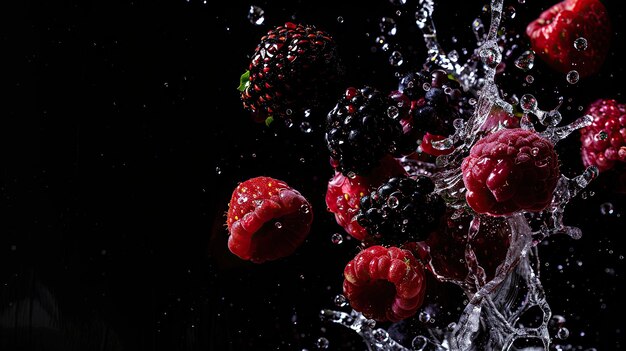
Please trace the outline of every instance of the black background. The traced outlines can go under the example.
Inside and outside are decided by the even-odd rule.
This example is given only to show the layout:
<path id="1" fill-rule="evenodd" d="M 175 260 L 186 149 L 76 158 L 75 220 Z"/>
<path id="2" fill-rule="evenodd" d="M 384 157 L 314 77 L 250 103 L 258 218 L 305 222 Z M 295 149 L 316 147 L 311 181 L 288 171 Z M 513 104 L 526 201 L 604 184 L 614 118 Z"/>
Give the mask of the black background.
<path id="1" fill-rule="evenodd" d="M 296 127 L 289 129 L 270 128 L 254 123 L 242 108 L 236 86 L 260 37 L 271 27 L 289 21 L 314 24 L 334 35 L 346 68 L 346 85 L 373 84 L 386 91 L 398 85 L 386 53 L 374 47 L 380 16 L 395 17 L 401 28 L 392 42 L 402 45 L 406 61 L 400 70 L 422 63 L 425 53 L 410 10 L 415 0 L 400 8 L 386 1 L 261 1 L 253 3 L 265 9 L 265 24 L 256 27 L 246 18 L 251 2 L 204 3 L 200 0 L 144 1 L 30 1 L 3 3 L 2 17 L 2 74 L 0 220 L 0 350 L 314 350 L 317 337 L 329 338 L 329 349 L 364 349 L 353 334 L 319 322 L 319 309 L 333 307 L 333 297 L 341 291 L 343 265 L 357 252 L 355 240 L 333 245 L 331 235 L 342 231 L 324 205 L 326 183 L 332 174 L 319 130 L 308 134 Z M 569 205 L 566 223 L 583 228 L 584 236 L 579 241 L 555 236 L 540 247 L 545 267 L 541 274 L 554 313 L 566 316 L 571 337 L 563 343 L 614 351 L 623 347 L 624 195 L 615 190 L 612 174 L 602 175 L 584 194 Z M 241 261 L 227 250 L 224 216 L 231 193 L 238 182 L 262 174 L 284 180 L 310 199 L 316 216 L 310 237 L 293 256 L 261 265 Z M 580 115 L 576 108 L 600 97 L 624 100 L 624 16 L 618 1 L 606 2 L 615 31 L 612 52 L 599 75 L 568 87 L 562 74 L 551 73 L 539 59 L 534 68 L 535 83 L 522 87 L 522 77 L 510 77 L 511 93 L 535 92 L 544 110 L 556 106 L 556 96 L 573 97 L 562 109 L 566 122 Z M 435 16 L 443 45 L 473 49 L 471 19 L 481 15 L 482 1 L 467 8 L 459 1 L 440 1 Z M 559 144 L 563 172 L 570 177 L 581 172 L 576 135 Z M 542 9 L 530 0 L 525 5 L 511 2 L 518 9 L 511 28 L 536 17 Z M 600 206 L 610 201 L 615 212 L 602 216 Z M 457 314 L 435 316 L 441 326 Z"/>

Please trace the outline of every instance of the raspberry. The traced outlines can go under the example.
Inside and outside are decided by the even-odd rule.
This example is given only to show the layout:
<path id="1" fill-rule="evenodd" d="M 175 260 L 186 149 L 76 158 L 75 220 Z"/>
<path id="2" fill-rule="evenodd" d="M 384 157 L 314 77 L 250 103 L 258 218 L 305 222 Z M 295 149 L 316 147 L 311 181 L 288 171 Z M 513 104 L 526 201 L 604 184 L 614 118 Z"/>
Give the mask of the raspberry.
<path id="1" fill-rule="evenodd" d="M 243 259 L 258 263 L 281 258 L 292 254 L 303 242 L 308 235 L 313 218 L 313 213 L 310 203 L 297 191 L 290 187 L 284 181 L 262 176 L 249 179 L 239 184 L 233 192 L 229 205 L 226 221 L 229 233 L 228 247 L 232 253 Z"/>
<path id="2" fill-rule="evenodd" d="M 368 194 L 375 189 L 391 176 L 406 175 L 406 172 L 398 160 L 390 156 L 386 156 L 381 160 L 380 165 L 373 170 L 368 176 L 359 176 L 357 175 L 352 178 L 347 177 L 341 173 L 336 171 L 335 174 L 328 184 L 326 196 L 326 203 L 329 211 L 335 214 L 335 218 L 338 224 L 344 228 L 348 234 L 359 240 L 364 240 L 368 235 L 367 230 L 360 225 L 356 219 L 359 209 L 360 201 L 362 196 Z"/>
<path id="3" fill-rule="evenodd" d="M 613 168 L 618 163 L 622 163 L 626 162 L 626 105 L 618 103 L 615 99 L 598 99 L 588 106 L 586 113 L 593 117 L 593 121 L 591 125 L 580 130 L 582 146 L 581 152 L 583 162 L 585 166 L 597 166 L 599 171 L 603 172 Z"/>
<path id="4" fill-rule="evenodd" d="M 485 213 L 495 216 L 509 215 L 520 210 L 535 212 L 543 210 L 551 201 L 553 193 L 560 175 L 557 155 L 552 143 L 531 131 L 519 129 L 503 129 L 481 139 L 471 148 L 470 153 L 462 162 L 463 181 L 467 190 L 466 199 L 469 206 L 478 213 Z"/>
<path id="5" fill-rule="evenodd" d="M 394 247 L 372 246 L 360 252 L 345 266 L 344 273 L 343 291 L 353 309 L 362 313 L 365 317 L 380 321 L 388 321 L 395 322 L 405 319 L 414 315 L 422 304 L 425 293 L 425 277 L 423 267 L 415 258 L 410 251 Z"/>

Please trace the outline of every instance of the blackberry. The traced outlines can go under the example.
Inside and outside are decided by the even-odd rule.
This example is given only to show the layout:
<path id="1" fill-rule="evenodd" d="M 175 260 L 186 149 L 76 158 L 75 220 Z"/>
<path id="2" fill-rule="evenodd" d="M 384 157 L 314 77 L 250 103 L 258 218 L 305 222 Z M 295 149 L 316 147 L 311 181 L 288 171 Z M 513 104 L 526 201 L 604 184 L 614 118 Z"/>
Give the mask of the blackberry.
<path id="1" fill-rule="evenodd" d="M 304 114 L 305 110 L 322 106 L 332 98 L 337 90 L 337 80 L 341 72 L 335 41 L 329 34 L 311 25 L 296 24 L 288 22 L 284 25 L 271 29 L 261 40 L 254 51 L 248 71 L 242 75 L 240 89 L 244 108 L 254 113 L 258 122 L 264 121 L 265 117 L 284 118 L 293 118 Z"/>
<path id="2" fill-rule="evenodd" d="M 429 233 L 437 228 L 446 210 L 445 202 L 434 190 L 435 186 L 432 180 L 425 176 L 419 176 L 415 179 L 405 176 L 391 178 L 385 183 L 369 194 L 361 198 L 359 212 L 357 216 L 358 223 L 368 230 L 370 234 L 379 240 L 382 245 L 400 245 L 408 241 L 424 241 Z"/>
<path id="3" fill-rule="evenodd" d="M 381 158 L 389 154 L 398 154 L 397 142 L 402 132 L 395 104 L 389 97 L 372 87 L 367 86 L 360 89 L 352 87 L 348 88 L 332 110 L 327 114 L 325 137 L 330 154 L 338 171 L 346 175 L 353 173 L 359 175 L 367 174 L 370 170 L 376 166 Z"/>

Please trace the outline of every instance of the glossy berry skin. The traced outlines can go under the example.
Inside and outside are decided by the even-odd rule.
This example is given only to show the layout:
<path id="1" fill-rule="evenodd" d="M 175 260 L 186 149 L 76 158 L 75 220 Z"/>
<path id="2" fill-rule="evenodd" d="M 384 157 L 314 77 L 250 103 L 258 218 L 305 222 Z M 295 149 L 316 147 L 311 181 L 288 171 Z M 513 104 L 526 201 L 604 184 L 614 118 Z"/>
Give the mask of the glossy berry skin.
<path id="1" fill-rule="evenodd" d="M 336 162 L 338 171 L 346 175 L 353 173 L 359 175 L 364 175 L 374 168 L 385 155 L 399 154 L 398 143 L 402 131 L 402 127 L 399 121 L 399 115 L 396 111 L 396 103 L 391 98 L 375 88 L 366 86 L 359 89 L 350 86 L 338 101 L 336 105 L 327 115 L 325 138 L 330 155 Z"/>
<path id="2" fill-rule="evenodd" d="M 626 105 L 619 103 L 613 99 L 598 99 L 588 106 L 585 112 L 593 117 L 593 121 L 591 125 L 580 129 L 580 134 L 582 145 L 581 153 L 583 162 L 585 166 L 596 166 L 600 172 L 604 172 L 626 162 Z"/>
<path id="3" fill-rule="evenodd" d="M 425 239 L 431 231 L 437 227 L 446 209 L 445 201 L 434 191 L 435 186 L 431 179 L 420 174 L 416 179 L 408 177 L 392 177 L 369 194 L 361 198 L 361 206 L 359 210 L 358 221 L 373 236 L 382 244 L 399 246 L 408 241 L 420 241 Z"/>
<path id="4" fill-rule="evenodd" d="M 526 33 L 530 39 L 532 49 L 549 65 L 558 72 L 565 73 L 576 69 L 581 77 L 587 77 L 598 72 L 606 57 L 610 46 L 611 26 L 606 7 L 598 0 L 565 0 L 554 5 L 542 13 L 539 18 L 527 25 Z M 586 39 L 587 49 L 576 49 L 573 42 L 578 38 Z"/>
<path id="5" fill-rule="evenodd" d="M 270 29 L 261 39 L 254 52 L 248 69 L 249 73 L 248 81 L 245 88 L 241 88 L 241 97 L 244 108 L 254 113 L 257 121 L 262 122 L 268 116 L 283 118 L 295 118 L 303 114 L 304 110 L 317 107 L 333 97 L 336 90 L 336 83 L 341 71 L 334 40 L 329 33 L 319 30 L 314 26 L 288 22 L 283 25 Z"/>
<path id="6" fill-rule="evenodd" d="M 470 155 L 465 158 L 462 163 L 463 182 L 467 190 L 466 195 L 467 204 L 476 212 L 498 216 L 509 215 L 521 210 L 536 212 L 543 210 L 548 206 L 560 175 L 558 158 L 552 143 L 532 131 L 520 129 L 503 129 L 481 139 L 470 149 Z"/>
<path id="7" fill-rule="evenodd" d="M 229 233 L 228 246 L 231 252 L 242 259 L 258 263 L 279 259 L 291 255 L 303 242 L 309 233 L 313 218 L 312 207 L 306 198 L 282 181 L 268 177 L 261 176 L 249 179 L 239 184 L 233 192 L 229 205 L 226 222 Z"/>
<path id="8" fill-rule="evenodd" d="M 363 250 L 345 266 L 344 273 L 343 292 L 349 301 L 352 308 L 367 317 L 382 322 L 388 321 L 396 322 L 413 316 L 423 303 L 425 292 L 425 279 L 423 265 L 418 262 L 410 251 L 394 247 L 385 247 L 376 245 Z"/>
<path id="9" fill-rule="evenodd" d="M 347 233 L 358 240 L 364 240 L 368 235 L 367 230 L 360 225 L 356 219 L 359 211 L 361 197 L 368 194 L 392 176 L 406 175 L 406 172 L 398 160 L 390 156 L 386 156 L 381 160 L 380 165 L 366 176 L 362 176 L 356 175 L 351 178 L 344 175 L 341 172 L 335 171 L 335 175 L 329 180 L 325 199 L 328 210 L 334 214 L 337 223 L 344 228 Z"/>

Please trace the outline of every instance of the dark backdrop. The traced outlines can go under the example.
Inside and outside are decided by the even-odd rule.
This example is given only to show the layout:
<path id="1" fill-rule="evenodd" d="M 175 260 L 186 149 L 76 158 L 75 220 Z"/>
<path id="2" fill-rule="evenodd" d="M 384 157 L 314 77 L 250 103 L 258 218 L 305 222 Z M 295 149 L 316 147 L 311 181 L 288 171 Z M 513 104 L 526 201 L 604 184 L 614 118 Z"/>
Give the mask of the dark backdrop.
<path id="1" fill-rule="evenodd" d="M 2 4 L 2 95 L 0 221 L 0 350 L 313 350 L 318 337 L 328 337 L 331 349 L 364 348 L 353 334 L 319 322 L 319 309 L 333 307 L 333 297 L 341 292 L 342 268 L 357 250 L 355 240 L 333 245 L 331 235 L 342 231 L 324 205 L 325 184 L 332 175 L 319 131 L 307 134 L 297 129 L 270 128 L 254 123 L 242 109 L 236 87 L 256 43 L 269 27 L 291 20 L 316 25 L 334 35 L 346 66 L 346 85 L 372 84 L 387 90 L 397 86 L 387 55 L 374 45 L 380 16 L 394 17 L 403 26 L 391 43 L 403 45 L 406 61 L 400 71 L 422 61 L 425 54 L 410 11 L 395 16 L 395 10 L 408 11 L 415 1 L 401 8 L 386 1 L 294 1 L 222 2 L 196 0 L 148 1 L 14 1 Z M 540 247 L 545 262 L 542 279 L 554 312 L 565 316 L 571 335 L 566 342 L 606 350 L 620 349 L 623 336 L 624 198 L 612 186 L 613 177 L 604 175 L 568 207 L 567 223 L 580 226 L 586 232 L 580 241 L 558 236 Z M 309 239 L 292 257 L 261 265 L 240 261 L 226 249 L 225 213 L 231 191 L 239 182 L 261 174 L 283 179 L 303 193 L 312 203 L 316 217 Z M 575 108 L 599 97 L 613 97 L 625 102 L 623 84 L 625 80 L 623 14 L 618 1 L 607 2 L 615 28 L 614 50 L 599 76 L 568 87 L 562 75 L 533 73 L 546 109 L 554 107 L 556 94 L 574 98 L 564 119 L 576 118 Z M 474 48 L 469 24 L 475 16 L 484 16 L 481 1 L 468 8 L 459 1 L 440 1 L 436 17 L 443 44 Z M 576 136 L 559 145 L 565 174 L 581 173 Z M 541 12 L 531 0 L 525 6 L 514 2 L 517 21 L 526 22 Z M 252 26 L 246 16 L 252 4 L 265 9 L 265 24 Z M 454 309 L 449 314 L 435 317 L 442 326 L 457 315 Z M 614 213 L 604 215 L 599 211 L 603 203 L 612 203 Z M 546 70 L 540 61 L 536 63 L 536 71 Z M 527 92 L 518 85 L 514 93 Z"/>

